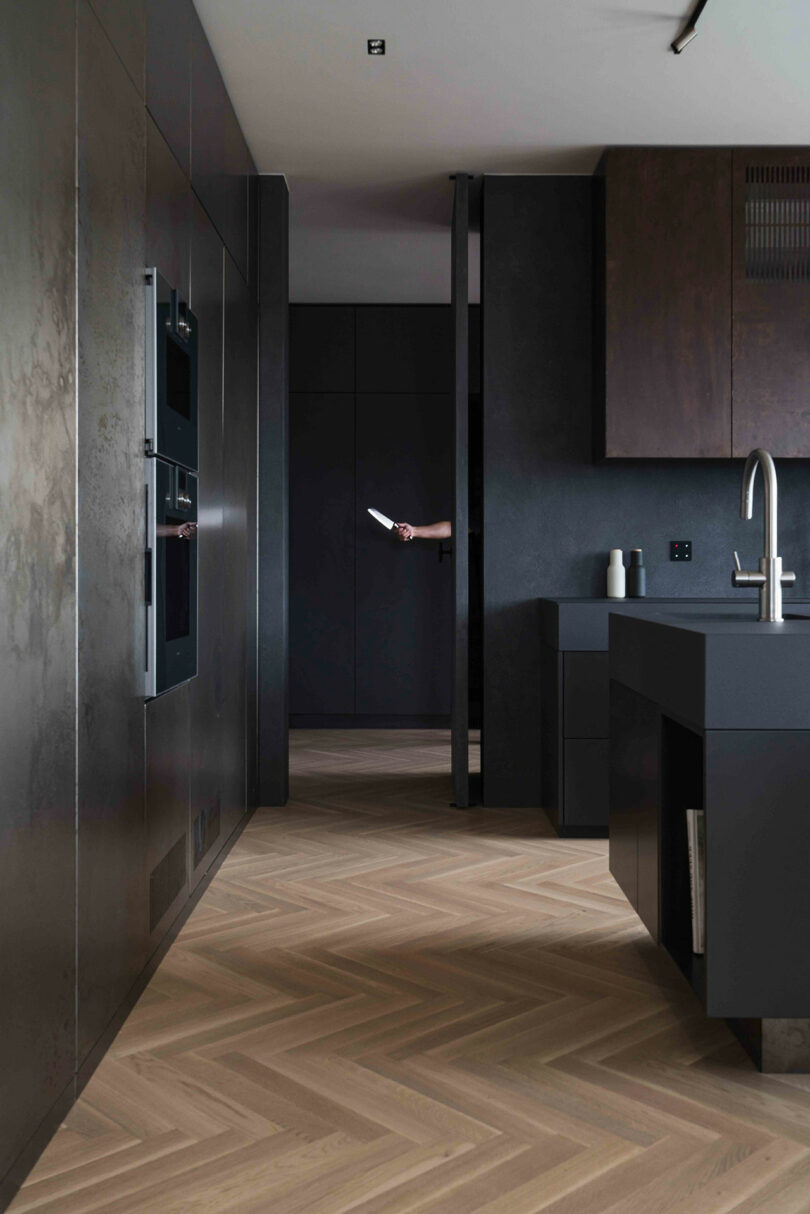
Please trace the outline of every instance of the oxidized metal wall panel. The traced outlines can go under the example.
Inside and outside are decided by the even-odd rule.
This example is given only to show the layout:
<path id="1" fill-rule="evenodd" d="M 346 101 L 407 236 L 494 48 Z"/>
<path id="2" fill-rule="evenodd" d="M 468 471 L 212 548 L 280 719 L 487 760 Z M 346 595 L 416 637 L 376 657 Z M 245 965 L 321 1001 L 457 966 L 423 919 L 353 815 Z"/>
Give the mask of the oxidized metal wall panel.
<path id="1" fill-rule="evenodd" d="M 0 1179 L 71 1080 L 73 1066 L 75 729 L 74 658 L 76 596 L 75 535 L 75 438 L 74 37 L 73 6 L 50 0 L 31 0 L 24 4 L 4 4 L 0 16 L 0 104 L 3 156 L 9 166 L 0 191 L 0 270 L 3 286 L 3 340 L 0 346 L 0 866 L 0 970 L 3 976 L 0 1052 L 3 1098 L 0 1104 Z"/>
<path id="2" fill-rule="evenodd" d="M 144 725 L 143 680 L 145 642 L 143 555 L 145 535 L 143 472 L 144 396 L 144 209 L 145 113 L 142 101 L 85 0 L 79 3 L 79 595 L 79 993 L 79 1063 L 104 1030 L 147 959 L 148 903 L 144 816 Z"/>
<path id="3" fill-rule="evenodd" d="M 241 273 L 246 277 L 248 273 L 248 176 L 253 170 L 252 161 L 215 58 L 202 26 L 195 13 L 192 23 L 191 148 L 192 183 L 196 193 L 212 220 Z"/>
<path id="4" fill-rule="evenodd" d="M 145 95 L 146 25 L 145 0 L 89 0 L 107 35 L 141 95 Z"/>
<path id="5" fill-rule="evenodd" d="M 169 691 L 146 704 L 146 774 L 147 868 L 149 883 L 150 952 L 156 947 L 180 910 L 188 894 L 188 874 L 187 843 L 189 828 L 189 767 L 190 743 L 189 689 L 193 680 Z M 159 866 L 182 838 L 184 842 L 184 864 L 172 866 L 176 877 L 169 889 L 155 888 L 161 885 Z"/>
<path id="6" fill-rule="evenodd" d="M 189 297 L 190 245 L 192 204 L 191 184 L 172 154 L 171 150 L 152 119 L 147 116 L 146 262 L 150 266 L 155 266 L 187 302 Z"/>
<path id="7" fill-rule="evenodd" d="M 221 818 L 222 800 L 222 725 L 225 696 L 225 673 L 223 669 L 223 596 L 224 592 L 222 535 L 223 517 L 222 486 L 223 443 L 223 245 L 201 205 L 194 200 L 191 240 L 191 307 L 197 318 L 199 334 L 199 413 L 200 435 L 199 521 L 199 654 L 198 677 L 190 685 L 191 715 L 191 775 L 189 857 L 192 889 L 198 882 L 227 838 Z M 215 824 L 201 843 L 196 864 L 194 853 L 194 822 Z"/>

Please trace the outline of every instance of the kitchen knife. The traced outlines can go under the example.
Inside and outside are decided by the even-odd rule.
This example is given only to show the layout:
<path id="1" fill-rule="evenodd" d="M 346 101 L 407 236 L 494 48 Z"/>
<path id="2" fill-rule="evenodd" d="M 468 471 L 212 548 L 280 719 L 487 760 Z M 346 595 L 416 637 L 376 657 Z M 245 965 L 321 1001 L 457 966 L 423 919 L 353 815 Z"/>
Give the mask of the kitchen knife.
<path id="1" fill-rule="evenodd" d="M 368 508 L 368 513 L 379 523 L 385 527 L 389 531 L 397 527 L 397 524 L 376 509 L 372 508 Z"/>

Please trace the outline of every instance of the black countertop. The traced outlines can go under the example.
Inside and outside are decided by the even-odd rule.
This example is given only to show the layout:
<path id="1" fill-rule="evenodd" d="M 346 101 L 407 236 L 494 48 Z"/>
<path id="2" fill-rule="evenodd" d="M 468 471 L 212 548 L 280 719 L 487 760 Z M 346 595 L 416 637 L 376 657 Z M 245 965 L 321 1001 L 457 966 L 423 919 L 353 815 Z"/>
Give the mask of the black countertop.
<path id="1" fill-rule="evenodd" d="M 610 676 L 659 705 L 664 712 L 698 729 L 779 730 L 810 730 L 810 604 L 796 599 L 785 604 L 785 615 L 806 616 L 779 624 L 761 623 L 754 618 L 740 618 L 739 612 L 708 609 L 702 613 L 674 606 L 643 617 L 626 613 L 609 613 Z"/>
<path id="2" fill-rule="evenodd" d="M 697 614 L 716 613 L 757 619 L 758 593 L 750 591 L 729 599 L 651 598 L 632 599 L 584 598 L 545 598 L 540 600 L 541 622 L 541 638 L 544 644 L 561 651 L 607 651 L 609 618 L 611 613 L 633 615 L 648 618 L 671 610 L 684 614 Z M 800 600 L 794 600 L 794 606 L 801 609 Z M 790 604 L 786 599 L 785 609 L 790 610 Z"/>

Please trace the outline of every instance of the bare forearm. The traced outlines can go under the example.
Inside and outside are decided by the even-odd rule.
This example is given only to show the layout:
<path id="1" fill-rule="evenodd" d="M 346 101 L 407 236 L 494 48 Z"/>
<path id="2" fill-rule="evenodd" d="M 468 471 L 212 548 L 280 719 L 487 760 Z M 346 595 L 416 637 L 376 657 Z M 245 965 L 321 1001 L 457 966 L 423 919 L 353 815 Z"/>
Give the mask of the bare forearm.
<path id="1" fill-rule="evenodd" d="M 451 522 L 446 520 L 430 524 L 413 527 L 413 534 L 415 538 L 428 539 L 442 539 L 451 537 L 452 531 Z"/>

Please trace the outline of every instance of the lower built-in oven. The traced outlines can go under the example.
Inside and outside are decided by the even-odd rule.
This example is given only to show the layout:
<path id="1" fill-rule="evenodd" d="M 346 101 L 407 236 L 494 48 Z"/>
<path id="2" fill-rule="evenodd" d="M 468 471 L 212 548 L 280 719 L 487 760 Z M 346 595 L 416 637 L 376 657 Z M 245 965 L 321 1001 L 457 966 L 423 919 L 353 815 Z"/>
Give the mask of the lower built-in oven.
<path id="1" fill-rule="evenodd" d="M 146 500 L 147 522 L 146 577 L 147 630 L 145 695 L 155 696 L 197 675 L 198 638 L 198 553 L 196 529 L 198 514 L 198 481 L 193 473 L 153 456 L 146 460 Z"/>

